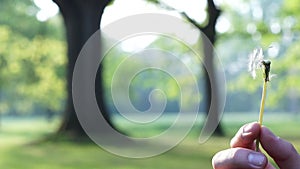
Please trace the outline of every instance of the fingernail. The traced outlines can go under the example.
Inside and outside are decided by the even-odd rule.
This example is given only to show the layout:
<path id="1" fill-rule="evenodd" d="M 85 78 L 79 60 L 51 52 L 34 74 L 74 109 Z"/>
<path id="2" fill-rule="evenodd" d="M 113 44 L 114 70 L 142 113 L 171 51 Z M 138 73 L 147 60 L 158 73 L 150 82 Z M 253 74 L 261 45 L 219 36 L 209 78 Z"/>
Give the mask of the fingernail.
<path id="1" fill-rule="evenodd" d="M 252 133 L 251 129 L 252 131 L 252 126 L 249 124 L 247 125 L 243 128 L 243 131 L 242 136 L 245 137 L 246 137 Z"/>
<path id="2" fill-rule="evenodd" d="M 266 160 L 264 155 L 257 153 L 250 153 L 248 156 L 248 161 L 251 166 L 255 168 L 260 168 L 264 166 Z"/>
<path id="3" fill-rule="evenodd" d="M 255 122 L 253 122 L 248 124 L 243 128 L 243 132 L 246 133 L 252 132 Z"/>

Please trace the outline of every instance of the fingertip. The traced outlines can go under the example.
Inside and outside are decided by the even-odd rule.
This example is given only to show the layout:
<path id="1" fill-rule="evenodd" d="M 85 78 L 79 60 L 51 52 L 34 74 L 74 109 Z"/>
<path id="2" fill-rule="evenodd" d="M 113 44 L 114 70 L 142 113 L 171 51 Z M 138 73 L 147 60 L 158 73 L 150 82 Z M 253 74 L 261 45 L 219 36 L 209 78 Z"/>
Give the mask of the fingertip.
<path id="1" fill-rule="evenodd" d="M 249 165 L 250 166 L 254 168 L 264 168 L 262 167 L 266 166 L 267 162 L 267 160 L 266 156 L 262 154 L 257 152 L 252 152 L 254 153 L 249 153 L 247 159 L 248 157 L 248 161 Z"/>
<path id="2" fill-rule="evenodd" d="M 253 147 L 253 143 L 255 139 L 259 137 L 260 131 L 260 124 L 256 122 L 252 122 L 252 123 L 245 124 L 245 125 L 241 127 L 237 133 L 232 139 L 230 143 L 230 145 L 232 148 L 237 147 L 251 148 L 250 149 Z"/>
<path id="3" fill-rule="evenodd" d="M 253 123 L 249 123 L 243 126 L 243 133 L 254 132 L 256 132 L 260 130 L 260 124 L 257 122 L 251 122 Z"/>
<path id="4" fill-rule="evenodd" d="M 246 124 L 243 128 L 241 135 L 241 139 L 243 140 L 245 144 L 251 144 L 252 146 L 253 141 L 257 138 L 259 137 L 260 131 L 260 127 L 261 127 L 259 123 L 255 122 L 251 122 L 253 123 Z"/>

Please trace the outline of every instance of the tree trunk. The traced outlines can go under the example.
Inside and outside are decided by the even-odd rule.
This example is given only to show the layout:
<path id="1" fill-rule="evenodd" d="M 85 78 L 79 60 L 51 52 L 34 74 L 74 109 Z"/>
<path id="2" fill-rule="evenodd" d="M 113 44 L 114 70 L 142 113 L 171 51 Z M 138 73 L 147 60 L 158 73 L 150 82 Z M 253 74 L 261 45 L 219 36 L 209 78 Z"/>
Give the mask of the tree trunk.
<path id="1" fill-rule="evenodd" d="M 220 103 L 218 98 L 220 94 L 218 90 L 218 85 L 217 87 L 218 82 L 216 78 L 216 74 L 214 64 L 214 55 L 213 46 L 216 40 L 216 32 L 215 28 L 217 20 L 221 13 L 222 12 L 218 9 L 216 7 L 213 0 L 207 0 L 208 7 L 207 8 L 208 18 L 209 16 L 208 22 L 206 26 L 201 25 L 191 18 L 184 12 L 181 12 L 182 16 L 186 18 L 189 22 L 199 29 L 207 38 L 202 37 L 202 45 L 204 52 L 204 62 L 203 67 L 204 73 L 205 85 L 204 83 L 205 93 L 205 111 L 207 114 L 207 119 L 206 128 L 207 130 L 214 129 L 214 124 L 218 124 L 216 129 L 214 133 L 216 135 L 224 135 L 224 133 L 219 122 L 219 118 Z M 211 106 L 212 101 L 215 103 Z M 169 7 L 170 10 L 174 8 Z M 210 89 L 215 89 L 214 91 Z"/>
<path id="2" fill-rule="evenodd" d="M 66 108 L 64 114 L 64 118 L 60 128 L 58 132 L 60 134 L 68 134 L 74 136 L 84 136 L 86 135 L 77 118 L 74 108 L 72 97 L 72 79 L 74 66 L 80 51 L 85 43 L 91 35 L 97 31 L 100 27 L 101 18 L 103 13 L 104 9 L 111 0 L 53 0 L 59 7 L 63 17 L 66 29 L 66 33 L 68 48 L 67 55 L 68 59 L 67 72 L 67 99 Z M 98 100 L 98 104 L 104 114 L 105 119 L 110 123 L 110 119 L 104 105 L 104 101 L 102 89 L 102 74 L 102 66 L 100 66 L 97 77 L 97 87 L 99 88 L 97 92 L 99 94 L 97 98 Z"/>
<path id="3" fill-rule="evenodd" d="M 220 102 L 218 98 L 221 93 L 217 90 L 210 90 L 213 89 L 218 89 L 215 69 L 214 66 L 214 57 L 213 46 L 216 40 L 216 32 L 215 28 L 217 20 L 221 13 L 222 12 L 218 9 L 216 7 L 213 0 L 207 0 L 208 8 L 207 6 L 208 21 L 206 26 L 201 25 L 196 21 L 190 17 L 184 12 L 179 13 L 185 18 L 201 32 L 208 38 L 202 37 L 204 56 L 204 61 L 203 70 L 209 70 L 210 74 L 206 71 L 204 71 L 204 76 L 205 82 L 204 87 L 206 91 L 204 101 L 205 99 L 205 110 L 207 113 L 207 119 L 206 126 L 204 130 L 208 130 L 215 129 L 213 124 L 218 124 L 218 125 L 214 133 L 216 135 L 225 135 L 219 123 L 219 118 Z M 160 1 L 149 1 L 160 5 L 164 8 L 168 10 L 174 10 L 179 12 L 178 10 Z M 213 107 L 211 105 L 211 101 L 215 102 Z"/>
<path id="4" fill-rule="evenodd" d="M 209 20 L 207 25 L 202 29 L 201 29 L 208 39 L 202 38 L 204 54 L 204 70 L 206 69 L 210 71 L 209 75 L 207 71 L 204 71 L 206 98 L 205 97 L 206 102 L 205 111 L 208 113 L 206 114 L 211 113 L 211 116 L 210 123 L 218 123 L 218 125 L 214 133 L 216 135 L 224 135 L 221 125 L 219 122 L 219 108 L 220 104 L 218 99 L 211 99 L 213 94 L 216 98 L 218 98 L 219 92 L 215 89 L 218 89 L 217 82 L 216 74 L 214 64 L 214 54 L 213 45 L 215 44 L 216 38 L 216 32 L 215 28 L 217 20 L 221 13 L 222 12 L 218 9 L 217 9 L 213 1 L 214 0 L 207 0 L 208 4 L 208 8 Z M 215 102 L 213 107 L 212 105 L 211 107 L 211 101 Z M 210 90 L 214 88 L 215 91 Z"/>

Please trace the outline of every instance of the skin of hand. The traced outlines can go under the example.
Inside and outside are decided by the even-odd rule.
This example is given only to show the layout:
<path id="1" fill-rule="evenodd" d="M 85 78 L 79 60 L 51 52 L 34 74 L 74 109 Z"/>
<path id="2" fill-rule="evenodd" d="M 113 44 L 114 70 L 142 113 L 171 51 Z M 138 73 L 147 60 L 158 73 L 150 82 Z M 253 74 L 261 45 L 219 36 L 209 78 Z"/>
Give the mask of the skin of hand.
<path id="1" fill-rule="evenodd" d="M 262 127 L 256 122 L 243 125 L 232 139 L 230 143 L 230 149 L 225 150 L 221 151 L 214 155 L 212 160 L 212 164 L 214 169 L 276 169 L 268 161 L 266 156 L 260 152 L 255 151 L 255 141 L 259 136 L 262 147 L 266 152 L 276 163 L 281 169 L 300 169 L 300 157 L 296 150 L 292 144 L 280 138 L 275 135 L 267 128 L 263 126 Z"/>

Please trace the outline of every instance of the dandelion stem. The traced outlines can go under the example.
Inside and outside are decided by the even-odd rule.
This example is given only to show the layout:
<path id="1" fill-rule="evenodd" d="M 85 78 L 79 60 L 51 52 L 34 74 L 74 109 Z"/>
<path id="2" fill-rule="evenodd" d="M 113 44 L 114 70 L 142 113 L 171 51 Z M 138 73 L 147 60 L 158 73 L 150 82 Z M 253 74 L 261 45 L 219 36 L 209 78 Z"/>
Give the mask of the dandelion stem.
<path id="1" fill-rule="evenodd" d="M 262 95 L 260 108 L 259 117 L 259 121 L 258 121 L 261 126 L 262 126 L 263 117 L 264 113 L 264 109 L 266 94 L 267 86 L 267 82 L 269 81 L 265 80 L 264 81 Z M 257 138 L 256 143 L 256 151 L 259 151 L 259 138 Z"/>
<path id="2" fill-rule="evenodd" d="M 259 118 L 258 123 L 259 121 L 260 126 L 262 126 L 263 117 L 264 113 L 264 109 L 266 96 L 267 84 L 270 80 L 271 76 L 270 75 L 271 65 L 271 61 L 269 60 L 263 60 L 263 53 L 261 48 L 259 49 L 255 49 L 251 55 L 249 55 L 249 70 L 254 78 L 255 78 L 256 74 L 255 69 L 263 68 L 263 74 L 264 80 L 262 94 L 261 102 L 260 107 Z M 258 137 L 256 140 L 256 151 L 259 151 L 259 147 L 260 141 Z"/>

